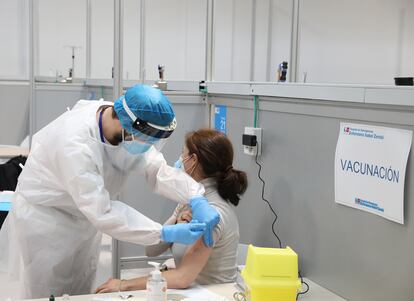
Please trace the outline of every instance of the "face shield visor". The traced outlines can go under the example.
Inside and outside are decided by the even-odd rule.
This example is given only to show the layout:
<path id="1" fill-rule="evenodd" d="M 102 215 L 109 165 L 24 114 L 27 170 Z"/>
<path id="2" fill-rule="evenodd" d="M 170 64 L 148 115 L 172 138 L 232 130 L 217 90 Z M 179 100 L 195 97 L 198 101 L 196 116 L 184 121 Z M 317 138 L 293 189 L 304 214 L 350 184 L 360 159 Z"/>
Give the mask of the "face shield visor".
<path id="1" fill-rule="evenodd" d="M 131 111 L 126 102 L 125 97 L 122 101 L 122 106 L 134 124 L 132 124 L 133 132 L 129 133 L 123 129 L 123 145 L 130 153 L 137 154 L 146 152 L 152 145 L 159 151 L 162 149 L 168 139 L 175 129 L 177 125 L 175 117 L 170 124 L 166 126 L 161 126 L 150 123 L 143 120 L 138 117 Z"/>

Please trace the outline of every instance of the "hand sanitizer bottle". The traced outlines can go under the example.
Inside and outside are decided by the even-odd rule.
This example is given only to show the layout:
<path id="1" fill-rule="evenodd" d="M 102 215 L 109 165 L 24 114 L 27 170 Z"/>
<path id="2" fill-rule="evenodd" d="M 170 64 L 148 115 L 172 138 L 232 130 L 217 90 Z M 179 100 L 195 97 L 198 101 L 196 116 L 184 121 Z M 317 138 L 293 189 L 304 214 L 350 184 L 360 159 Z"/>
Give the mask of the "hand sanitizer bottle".
<path id="1" fill-rule="evenodd" d="M 167 284 L 166 280 L 162 276 L 161 272 L 159 270 L 159 266 L 160 264 L 156 262 L 148 262 L 148 264 L 154 266 L 155 270 L 151 272 L 151 276 L 148 278 L 146 286 L 147 292 L 147 301 L 167 301 Z"/>

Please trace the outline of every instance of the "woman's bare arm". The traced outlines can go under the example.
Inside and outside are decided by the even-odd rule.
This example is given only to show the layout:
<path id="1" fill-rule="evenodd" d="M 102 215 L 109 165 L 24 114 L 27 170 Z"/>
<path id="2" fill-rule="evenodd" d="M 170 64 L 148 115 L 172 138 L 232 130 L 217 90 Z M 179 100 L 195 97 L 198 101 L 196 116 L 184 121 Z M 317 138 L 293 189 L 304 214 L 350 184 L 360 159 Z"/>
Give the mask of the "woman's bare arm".
<path id="1" fill-rule="evenodd" d="M 206 247 L 201 238 L 195 244 L 188 248 L 178 268 L 166 271 L 162 273 L 163 276 L 167 281 L 168 288 L 177 288 L 181 289 L 189 287 L 195 280 L 204 267 L 208 260 L 212 250 L 212 248 Z M 123 280 L 121 284 L 121 290 L 125 291 L 130 290 L 138 290 L 145 289 L 148 277 L 140 277 L 128 280 Z M 97 293 L 111 292 L 118 291 L 120 284 L 120 279 L 111 279 L 97 289 Z"/>
<path id="2" fill-rule="evenodd" d="M 189 287 L 195 280 L 206 264 L 211 253 L 212 249 L 205 246 L 202 239 L 199 239 L 194 245 L 188 248 L 183 258 L 179 267 L 175 269 L 169 270 L 162 273 L 163 276 L 167 281 L 168 288 L 180 288 L 180 289 Z M 147 277 L 141 277 L 125 281 L 125 290 L 134 290 L 145 289 Z"/>
<path id="3" fill-rule="evenodd" d="M 204 243 L 203 244 L 203 239 L 199 239 L 194 245 L 188 248 L 180 263 L 179 267 L 175 269 L 169 270 L 163 273 L 163 277 L 167 279 L 168 288 L 186 288 L 190 286 L 195 280 L 206 264 L 212 251 L 212 248 L 206 247 Z"/>

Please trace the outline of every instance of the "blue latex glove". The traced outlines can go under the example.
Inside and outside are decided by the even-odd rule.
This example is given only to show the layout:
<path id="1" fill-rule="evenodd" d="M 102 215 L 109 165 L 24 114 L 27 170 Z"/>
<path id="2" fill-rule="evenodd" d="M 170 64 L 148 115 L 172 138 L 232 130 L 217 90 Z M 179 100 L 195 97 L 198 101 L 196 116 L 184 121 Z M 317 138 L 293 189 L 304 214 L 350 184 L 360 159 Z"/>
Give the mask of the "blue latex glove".
<path id="1" fill-rule="evenodd" d="M 214 245 L 213 234 L 214 227 L 219 223 L 220 219 L 219 213 L 212 207 L 210 205 L 205 197 L 195 197 L 190 200 L 190 204 L 192 211 L 192 218 L 198 221 L 206 224 L 206 230 L 204 234 L 204 242 L 206 246 L 211 247 Z"/>
<path id="2" fill-rule="evenodd" d="M 204 233 L 206 229 L 206 225 L 204 223 L 200 223 L 196 220 L 192 220 L 190 223 L 186 223 L 171 225 L 164 225 L 161 232 L 161 240 L 172 243 L 178 243 L 187 245 L 192 244 L 198 240 Z"/>

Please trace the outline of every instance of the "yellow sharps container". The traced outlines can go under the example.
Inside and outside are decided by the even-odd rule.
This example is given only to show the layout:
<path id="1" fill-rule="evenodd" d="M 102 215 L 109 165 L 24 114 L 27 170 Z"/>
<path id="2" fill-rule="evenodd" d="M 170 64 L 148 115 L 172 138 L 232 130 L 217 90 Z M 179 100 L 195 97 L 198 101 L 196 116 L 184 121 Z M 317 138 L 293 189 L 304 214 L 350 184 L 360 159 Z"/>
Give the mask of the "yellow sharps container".
<path id="1" fill-rule="evenodd" d="M 262 248 L 249 245 L 247 257 L 246 265 L 241 274 L 244 280 L 246 289 L 245 293 L 247 301 L 295 301 L 298 290 L 301 288 L 301 282 L 298 276 L 298 256 L 291 248 L 287 247 L 283 249 L 277 248 Z"/>

